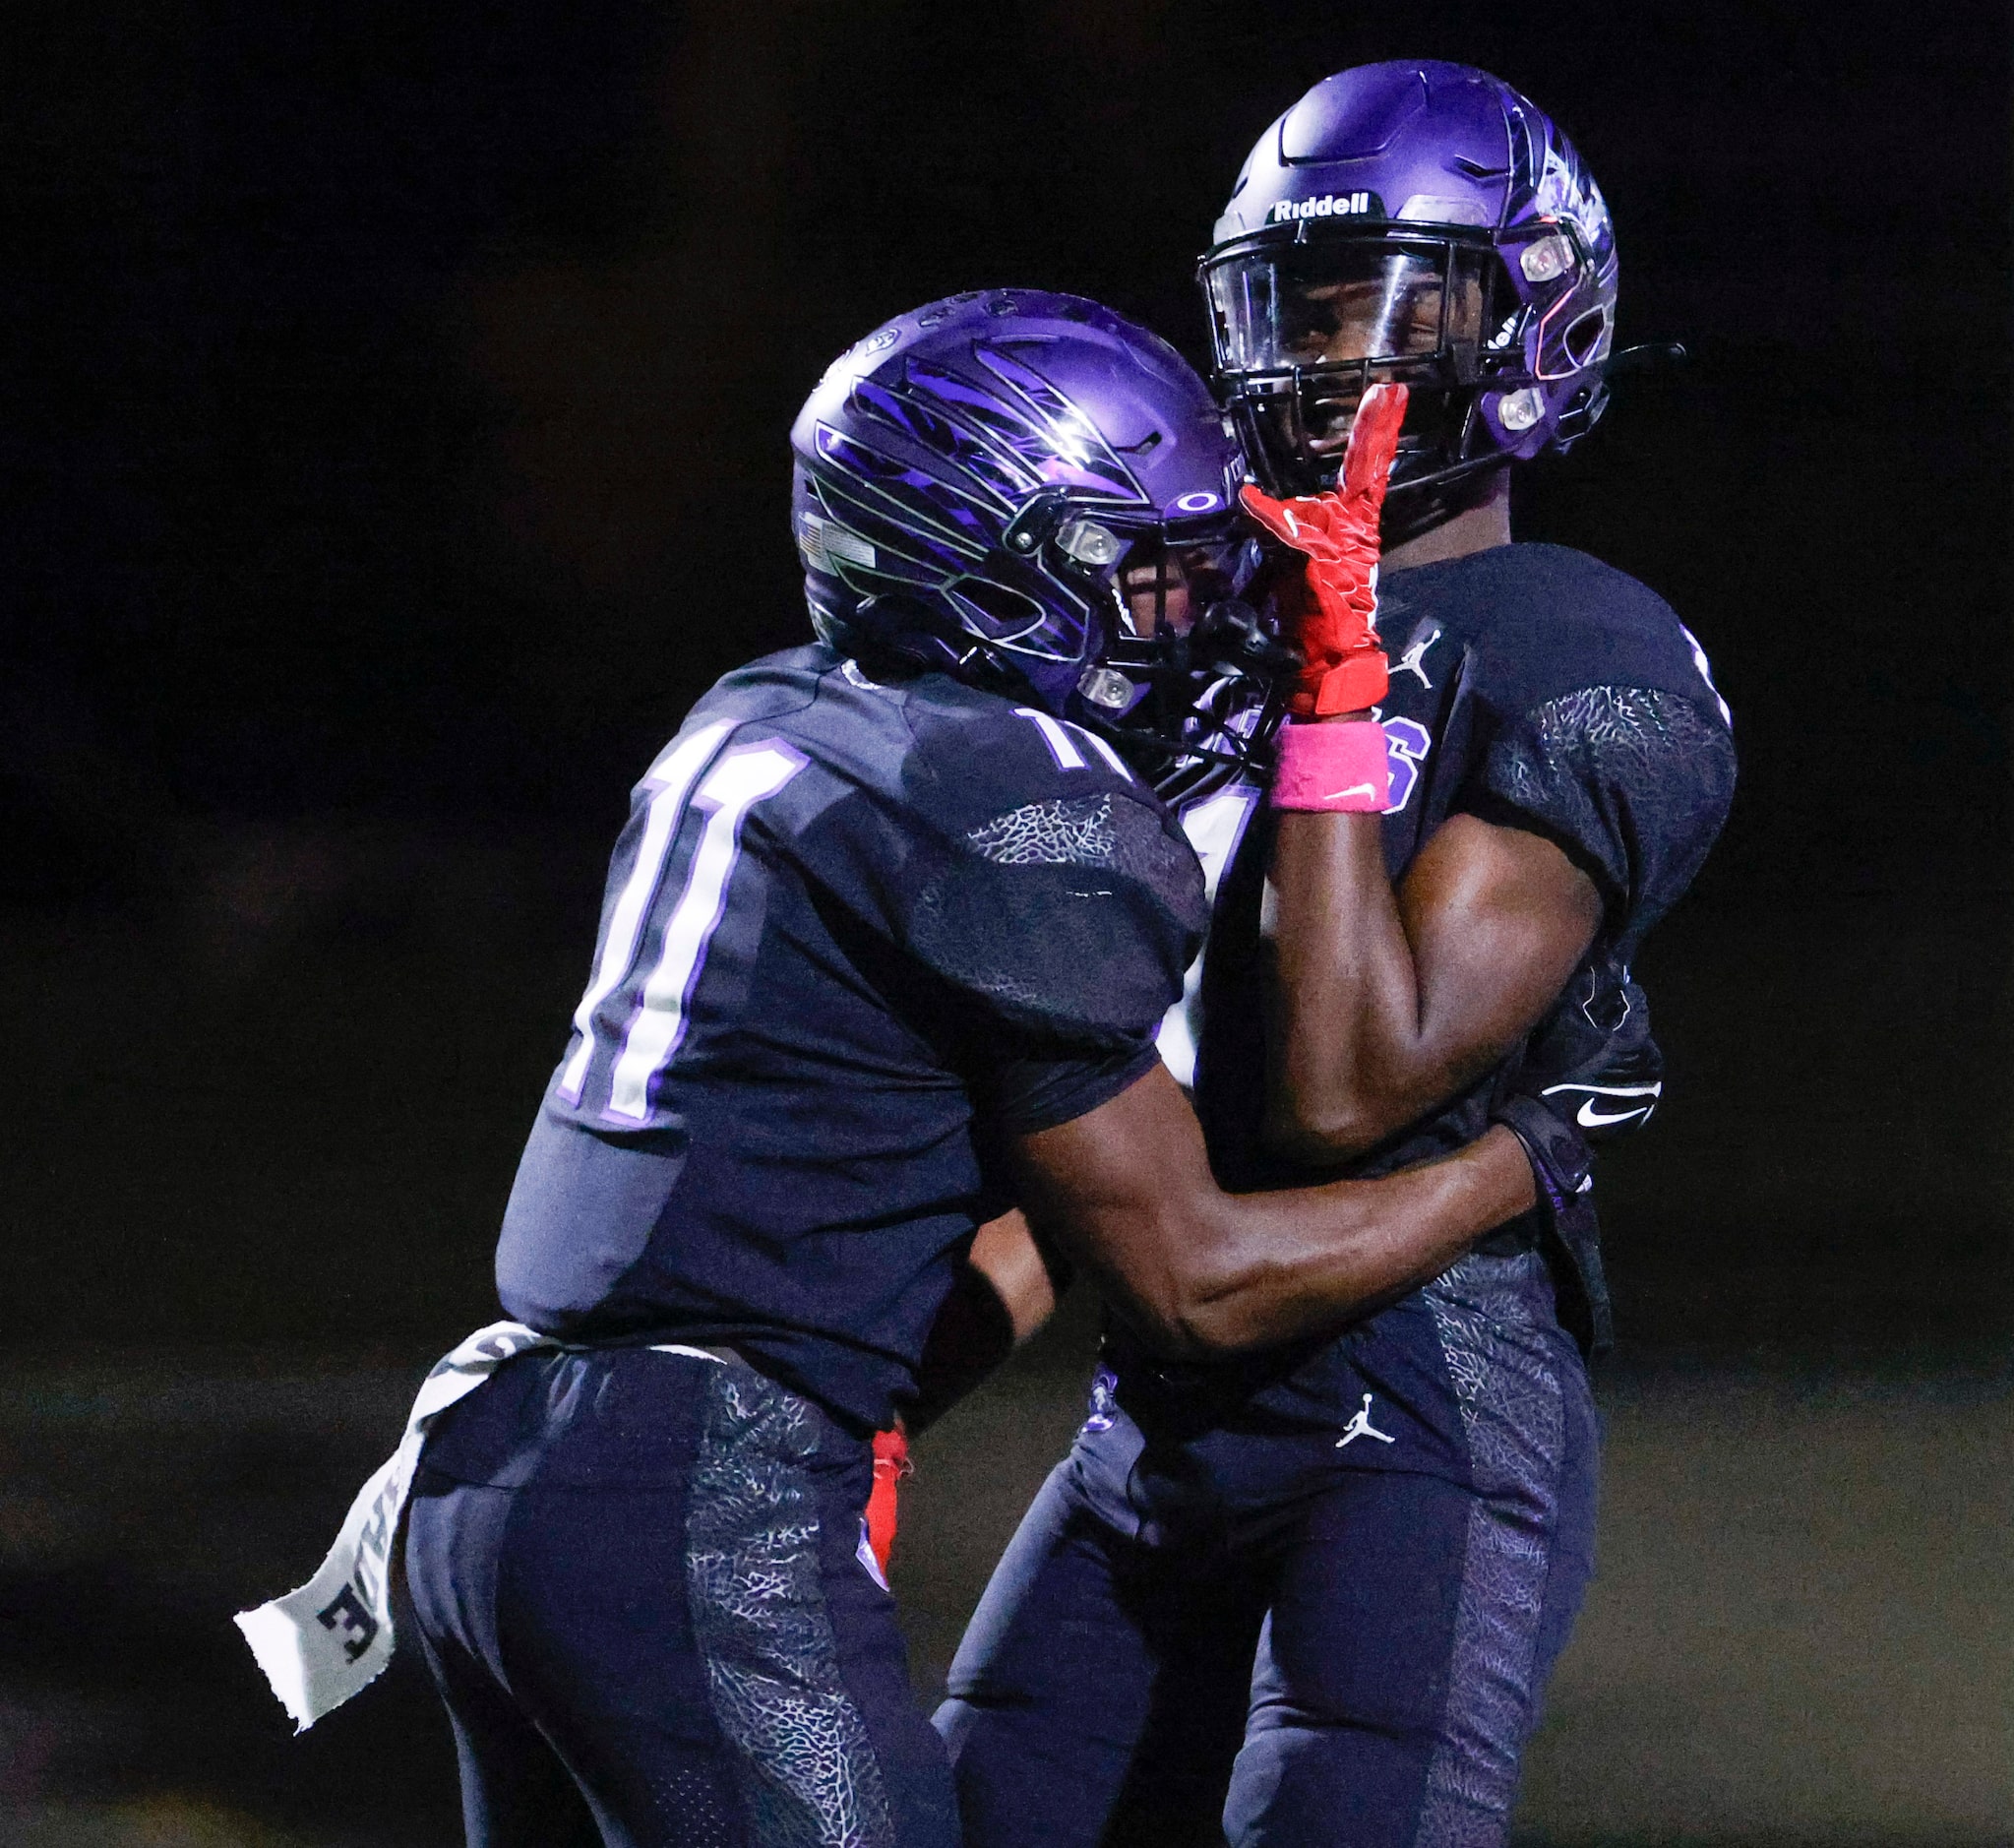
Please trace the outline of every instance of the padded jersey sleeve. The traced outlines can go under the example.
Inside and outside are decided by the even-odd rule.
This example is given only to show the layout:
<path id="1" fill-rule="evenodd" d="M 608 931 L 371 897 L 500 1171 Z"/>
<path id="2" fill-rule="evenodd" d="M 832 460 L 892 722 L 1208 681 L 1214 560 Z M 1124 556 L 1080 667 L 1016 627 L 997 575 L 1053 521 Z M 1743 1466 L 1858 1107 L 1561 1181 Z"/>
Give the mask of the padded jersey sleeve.
<path id="1" fill-rule="evenodd" d="M 914 827 L 898 909 L 898 936 L 908 953 L 961 997 L 979 1022 L 989 1099 L 1005 1126 L 1023 1133 L 1068 1120 L 1128 1086 L 1154 1063 L 1153 1035 L 1180 989 L 1207 919 L 1200 867 L 1177 825 L 1145 786 L 1090 733 L 1049 717 L 990 702 L 990 708 L 921 727 L 904 788 Z"/>
<path id="2" fill-rule="evenodd" d="M 1654 687 L 1592 685 L 1543 701 L 1505 722 L 1486 751 L 1468 807 L 1483 819 L 1523 825 L 1554 839 L 1593 878 L 1605 900 L 1608 942 L 1625 960 L 1642 935 L 1684 893 L 1725 821 L 1735 784 L 1736 761 L 1730 728 L 1710 701 Z"/>

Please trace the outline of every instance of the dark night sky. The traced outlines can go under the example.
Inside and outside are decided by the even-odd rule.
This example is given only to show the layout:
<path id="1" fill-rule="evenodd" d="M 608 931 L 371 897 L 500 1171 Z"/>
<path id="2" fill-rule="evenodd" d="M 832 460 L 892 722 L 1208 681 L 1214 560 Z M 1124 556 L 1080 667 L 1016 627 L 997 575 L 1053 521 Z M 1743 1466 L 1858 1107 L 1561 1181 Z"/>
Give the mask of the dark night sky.
<path id="1" fill-rule="evenodd" d="M 44 1 L 14 12 L 0 180 L 8 221 L 5 585 L 0 627 L 13 890 L 34 897 L 129 879 L 128 819 L 386 810 L 605 828 L 629 779 L 713 674 L 803 632 L 785 521 L 787 419 L 830 355 L 887 314 L 952 288 L 1007 280 L 1078 289 L 1141 316 L 1200 358 L 1191 263 L 1246 147 L 1282 106 L 1327 70 L 1382 55 L 1452 55 L 1489 65 L 1561 116 L 1594 164 L 1620 227 L 1623 338 L 1679 337 L 1698 356 L 1684 377 L 1628 387 L 1598 437 L 1524 484 L 1523 531 L 1593 548 L 1665 591 L 1708 645 L 1739 717 L 1745 777 L 1737 822 L 1707 878 L 1717 891 L 2001 887 L 2007 834 L 2008 75 L 2004 9 L 1971 1 L 1876 15 L 1746 7 L 1205 6 L 1190 0 L 1076 0 L 989 8 L 762 0 L 727 8 Z"/>

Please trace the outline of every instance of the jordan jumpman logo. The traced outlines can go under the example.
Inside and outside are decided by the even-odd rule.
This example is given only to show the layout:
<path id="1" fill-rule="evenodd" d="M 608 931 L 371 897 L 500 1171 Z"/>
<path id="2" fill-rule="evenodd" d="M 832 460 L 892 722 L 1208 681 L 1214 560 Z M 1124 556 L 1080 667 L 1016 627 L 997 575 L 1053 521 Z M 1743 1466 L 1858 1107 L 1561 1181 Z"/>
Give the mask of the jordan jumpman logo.
<path id="1" fill-rule="evenodd" d="M 1402 673 L 1413 673 L 1428 691 L 1433 691 L 1433 684 L 1426 673 L 1423 663 L 1428 650 L 1440 639 L 1441 630 L 1436 625 L 1423 634 L 1416 635 L 1398 661 L 1391 666 L 1389 675 L 1393 678 Z"/>
<path id="2" fill-rule="evenodd" d="M 1351 1419 L 1335 1448 L 1343 1448 L 1359 1437 L 1369 1437 L 1387 1444 L 1395 1442 L 1394 1438 L 1375 1429 L 1371 1422 L 1372 1393 L 1363 1394 L 1362 1407 Z"/>

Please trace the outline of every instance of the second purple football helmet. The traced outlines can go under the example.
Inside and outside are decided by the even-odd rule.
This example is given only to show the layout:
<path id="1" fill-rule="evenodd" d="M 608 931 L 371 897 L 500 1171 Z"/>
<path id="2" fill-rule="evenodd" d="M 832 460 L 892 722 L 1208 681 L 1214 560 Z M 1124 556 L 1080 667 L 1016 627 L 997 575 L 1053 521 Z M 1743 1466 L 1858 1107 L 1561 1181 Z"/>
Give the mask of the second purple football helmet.
<path id="1" fill-rule="evenodd" d="M 1205 383 L 1163 339 L 1091 301 L 1042 291 L 1000 289 L 955 296 L 897 317 L 851 347 L 824 375 L 795 422 L 793 521 L 814 624 L 826 642 L 863 658 L 942 670 L 1094 726 L 1131 747 L 1163 793 L 1192 789 L 1263 746 L 1280 709 L 1273 681 L 1281 653 L 1236 595 L 1254 553 L 1236 511 L 1245 462 Z M 1182 620 L 1158 590 L 1129 597 L 1127 585 L 1180 583 Z"/>
<path id="2" fill-rule="evenodd" d="M 1346 69 L 1315 86 L 1266 131 L 1248 158 L 1200 266 L 1220 381 L 1262 483 L 1274 494 L 1312 493 L 1332 484 L 1358 401 L 1371 384 L 1389 378 L 1410 386 L 1409 412 L 1392 477 L 1393 494 L 1439 485 L 1574 441 L 1601 415 L 1615 320 L 1617 263 L 1610 212 L 1591 174 L 1556 123 L 1505 83 L 1476 68 L 1438 61 L 1400 61 Z"/>

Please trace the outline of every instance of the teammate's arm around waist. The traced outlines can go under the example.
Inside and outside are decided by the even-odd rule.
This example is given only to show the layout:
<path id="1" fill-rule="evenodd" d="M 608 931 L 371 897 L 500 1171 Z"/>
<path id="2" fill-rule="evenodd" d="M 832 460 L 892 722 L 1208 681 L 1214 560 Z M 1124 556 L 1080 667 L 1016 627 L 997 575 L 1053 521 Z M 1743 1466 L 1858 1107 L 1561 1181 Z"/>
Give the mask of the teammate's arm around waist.
<path id="1" fill-rule="evenodd" d="M 1328 1329 L 1434 1277 L 1463 1254 L 1474 1239 L 1532 1205 L 1535 1186 L 1524 1153 L 1509 1132 L 1495 1128 L 1456 1156 L 1378 1179 L 1263 1194 L 1228 1196 L 1215 1185 L 1194 1114 L 1167 1069 L 1157 1065 L 1123 1092 L 1081 1117 L 1017 1139 L 1023 1204 L 1031 1221 L 1093 1278 L 1110 1304 L 1152 1345 L 1178 1358 L 1256 1349 Z"/>
<path id="2" fill-rule="evenodd" d="M 1601 901 L 1593 883 L 1555 843 L 1534 833 L 1455 814 L 1432 835 L 1394 891 L 1383 856 L 1378 815 L 1298 812 L 1281 815 L 1271 873 L 1276 901 L 1266 1131 L 1273 1147 L 1311 1161 L 1334 1161 L 1366 1151 L 1491 1070 L 1543 1016 L 1586 954 L 1601 919 Z"/>
<path id="3" fill-rule="evenodd" d="M 1020 1210 L 1014 1209 L 982 1225 L 931 1328 L 918 1372 L 917 1397 L 903 1415 L 903 1426 L 911 1436 L 922 1431 L 984 1380 L 1048 1321 L 1069 1276 L 1059 1256 L 1040 1247 Z"/>

